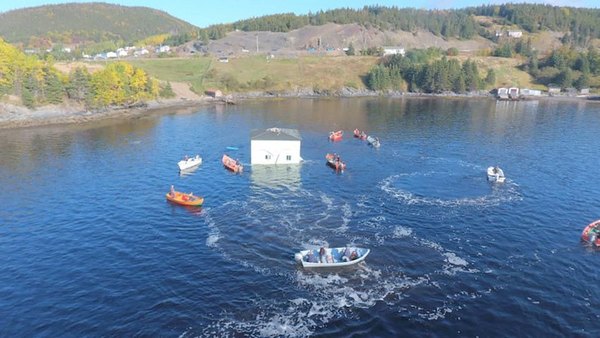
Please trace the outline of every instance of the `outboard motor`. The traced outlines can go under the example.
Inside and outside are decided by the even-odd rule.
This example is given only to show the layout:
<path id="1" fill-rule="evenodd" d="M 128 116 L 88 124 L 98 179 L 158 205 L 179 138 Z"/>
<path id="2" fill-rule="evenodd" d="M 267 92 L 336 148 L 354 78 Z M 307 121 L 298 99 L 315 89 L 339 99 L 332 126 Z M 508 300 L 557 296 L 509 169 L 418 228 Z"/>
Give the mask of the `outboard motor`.
<path id="1" fill-rule="evenodd" d="M 296 253 L 295 256 L 295 260 L 298 262 L 302 262 L 302 254 L 300 253 Z"/>
<path id="2" fill-rule="evenodd" d="M 593 247 L 597 247 L 596 242 L 597 238 L 597 234 L 594 232 L 589 235 L 589 241 L 591 246 Z"/>

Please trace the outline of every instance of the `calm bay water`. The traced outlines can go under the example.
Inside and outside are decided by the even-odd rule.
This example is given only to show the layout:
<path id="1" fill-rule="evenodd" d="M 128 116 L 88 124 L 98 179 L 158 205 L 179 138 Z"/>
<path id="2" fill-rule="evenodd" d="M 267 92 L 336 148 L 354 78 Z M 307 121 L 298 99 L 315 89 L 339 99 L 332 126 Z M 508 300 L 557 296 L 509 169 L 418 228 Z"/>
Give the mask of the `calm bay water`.
<path id="1" fill-rule="evenodd" d="M 247 103 L 237 106 L 200 108 L 197 113 L 162 115 L 95 125 L 34 128 L 0 132 L 0 336 L 348 336 L 600 336 L 600 253 L 587 249 L 578 240 L 583 227 L 600 216 L 600 105 L 582 102 L 497 102 L 482 100 L 412 99 L 308 99 Z M 250 130 L 277 126 L 301 130 L 303 165 L 286 167 L 250 167 L 240 176 L 224 170 L 219 160 L 225 152 L 247 164 L 250 158 Z M 346 270 L 304 271 L 293 262 L 294 253 L 304 248 L 353 245 L 372 249 L 364 264 Z M 164 196 L 170 185 L 206 197 L 203 209 L 187 209 L 166 203 Z M 180 176 L 175 163 L 184 155 L 201 154 L 205 162 L 191 174 Z M 349 166 L 344 174 L 336 174 L 324 164 L 326 152 L 338 152 Z M 487 183 L 485 173 L 486 166 L 499 164 L 509 178 L 502 186 Z M 374 149 L 350 135 L 355 127 L 381 138 L 381 149 Z M 344 141 L 334 143 L 326 141 L 329 130 L 345 129 Z M 238 151 L 226 151 L 227 146 L 239 147 Z"/>

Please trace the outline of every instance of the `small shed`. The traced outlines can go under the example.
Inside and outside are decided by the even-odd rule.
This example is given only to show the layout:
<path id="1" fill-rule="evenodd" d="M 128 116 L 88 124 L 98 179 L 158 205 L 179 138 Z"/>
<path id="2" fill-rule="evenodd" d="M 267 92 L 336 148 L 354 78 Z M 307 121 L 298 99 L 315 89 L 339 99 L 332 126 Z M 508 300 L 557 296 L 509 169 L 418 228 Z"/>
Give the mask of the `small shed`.
<path id="1" fill-rule="evenodd" d="M 276 164 L 298 164 L 302 159 L 300 155 L 301 141 L 301 137 L 299 131 L 295 129 L 274 128 L 270 128 L 265 130 L 253 130 L 251 133 L 251 164 L 263 164 L 267 165 Z"/>
<path id="2" fill-rule="evenodd" d="M 559 85 L 553 84 L 548 84 L 548 92 L 551 94 L 557 94 L 561 92 L 561 87 Z"/>
<path id="3" fill-rule="evenodd" d="M 498 99 L 506 100 L 509 99 L 508 93 L 508 89 L 504 87 L 502 87 L 497 89 L 497 95 Z"/>
<path id="4" fill-rule="evenodd" d="M 541 90 L 537 90 L 525 88 L 523 89 L 521 89 L 521 95 L 524 96 L 541 96 L 542 93 Z"/>
<path id="5" fill-rule="evenodd" d="M 208 89 L 204 91 L 205 95 L 215 98 L 219 98 L 223 96 L 222 92 L 220 90 L 216 89 Z"/>

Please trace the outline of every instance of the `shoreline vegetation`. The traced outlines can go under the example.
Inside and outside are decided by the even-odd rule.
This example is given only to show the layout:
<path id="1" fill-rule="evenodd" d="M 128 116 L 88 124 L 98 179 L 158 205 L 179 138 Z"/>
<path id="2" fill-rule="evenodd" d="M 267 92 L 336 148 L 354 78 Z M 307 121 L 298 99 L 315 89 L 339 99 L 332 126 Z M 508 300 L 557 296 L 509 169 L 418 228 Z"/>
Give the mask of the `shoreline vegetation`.
<path id="1" fill-rule="evenodd" d="M 485 99 L 496 100 L 496 96 L 484 91 L 461 94 L 451 92 L 443 93 L 420 93 L 393 91 L 375 91 L 364 89 L 343 88 L 336 91 L 315 91 L 311 89 L 277 92 L 270 91 L 262 92 L 234 93 L 222 98 L 202 97 L 191 99 L 183 97 L 176 99 L 165 99 L 149 101 L 134 107 L 121 106 L 90 110 L 75 102 L 56 105 L 48 105 L 32 109 L 22 106 L 9 103 L 0 103 L 0 129 L 13 129 L 54 125 L 81 124 L 113 119 L 131 119 L 156 114 L 191 112 L 202 106 L 236 104 L 256 100 L 283 99 L 346 98 L 371 97 L 402 98 L 433 98 L 431 97 L 454 99 Z M 591 97 L 557 96 L 542 96 L 523 99 L 525 101 L 540 101 L 547 100 L 570 101 L 599 102 Z"/>

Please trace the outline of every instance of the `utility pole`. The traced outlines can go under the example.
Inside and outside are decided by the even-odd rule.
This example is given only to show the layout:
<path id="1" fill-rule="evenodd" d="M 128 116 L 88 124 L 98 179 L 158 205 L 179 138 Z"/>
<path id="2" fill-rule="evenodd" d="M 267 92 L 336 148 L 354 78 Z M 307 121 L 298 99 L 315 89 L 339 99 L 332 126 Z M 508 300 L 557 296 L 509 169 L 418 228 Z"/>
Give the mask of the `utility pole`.
<path id="1" fill-rule="evenodd" d="M 259 50 L 258 36 L 258 32 L 256 35 L 256 51 L 258 54 Z"/>

